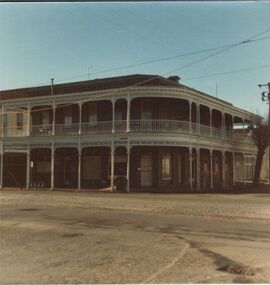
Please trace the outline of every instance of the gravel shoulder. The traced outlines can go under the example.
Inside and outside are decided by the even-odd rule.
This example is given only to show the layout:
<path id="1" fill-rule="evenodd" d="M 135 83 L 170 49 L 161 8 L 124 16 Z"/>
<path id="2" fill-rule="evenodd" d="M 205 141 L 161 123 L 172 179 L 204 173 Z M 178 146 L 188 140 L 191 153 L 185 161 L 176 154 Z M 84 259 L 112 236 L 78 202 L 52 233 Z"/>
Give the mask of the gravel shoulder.
<path id="1" fill-rule="evenodd" d="M 56 191 L 28 191 L 23 190 L 17 191 L 5 190 L 0 192 L 0 203 L 4 205 L 9 204 L 17 205 L 26 204 L 30 207 L 75 207 L 87 209 L 96 209 L 135 212 L 152 213 L 166 215 L 176 215 L 197 216 L 224 219 L 237 219 L 241 220 L 254 219 L 259 219 L 267 223 L 270 218 L 270 194 L 244 194 L 240 195 L 212 194 L 171 194 L 125 193 L 92 193 L 78 192 Z"/>

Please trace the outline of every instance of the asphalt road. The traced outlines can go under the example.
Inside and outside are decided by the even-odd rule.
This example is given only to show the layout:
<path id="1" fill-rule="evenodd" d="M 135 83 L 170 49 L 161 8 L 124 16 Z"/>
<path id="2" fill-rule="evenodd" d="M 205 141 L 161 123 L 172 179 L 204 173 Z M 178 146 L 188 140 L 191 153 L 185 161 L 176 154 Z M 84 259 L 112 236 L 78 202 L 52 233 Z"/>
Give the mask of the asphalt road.
<path id="1" fill-rule="evenodd" d="M 2 191 L 0 196 L 1 220 L 0 283 L 126 283 L 270 283 L 270 195 L 193 195 L 109 194 L 20 191 Z"/>

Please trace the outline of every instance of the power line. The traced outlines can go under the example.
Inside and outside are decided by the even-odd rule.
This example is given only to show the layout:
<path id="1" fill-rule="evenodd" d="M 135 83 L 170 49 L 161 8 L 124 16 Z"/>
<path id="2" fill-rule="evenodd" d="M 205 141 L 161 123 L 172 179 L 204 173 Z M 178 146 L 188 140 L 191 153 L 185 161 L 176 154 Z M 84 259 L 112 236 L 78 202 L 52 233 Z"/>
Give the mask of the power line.
<path id="1" fill-rule="evenodd" d="M 214 47 L 190 52 L 162 58 L 146 61 L 134 64 L 126 65 L 114 68 L 108 69 L 106 69 L 92 73 L 91 74 L 92 76 L 104 73 L 108 73 L 109 72 L 122 70 L 135 67 L 151 64 L 170 60 L 182 57 L 203 53 L 215 50 L 220 50 L 221 48 L 221 52 L 222 52 L 224 48 L 231 48 L 237 45 L 235 44 L 229 44 L 221 46 L 215 47 Z M 265 40 L 270 38 L 270 36 L 265 37 L 256 39 L 253 39 L 253 38 L 270 31 L 270 29 L 267 30 L 242 42 L 242 44 L 245 44 L 260 41 Z M 89 76 L 89 72 L 84 74 L 66 78 L 55 80 L 55 82 L 60 82 L 68 80 L 81 78 Z M 35 85 L 35 88 L 36 87 L 51 83 L 48 81 L 46 82 L 40 83 Z M 200 58 L 200 60 L 198 62 L 202 60 Z"/>
<path id="2" fill-rule="evenodd" d="M 262 65 L 264 66 L 260 66 L 248 68 L 238 69 L 239 70 L 234 70 L 223 72 L 209 74 L 195 77 L 187 78 L 184 80 L 192 80 L 204 78 L 215 76 L 222 75 L 226 75 L 228 74 L 241 72 L 254 70 L 258 69 L 269 68 L 270 66 L 270 65 Z"/>
<path id="3" fill-rule="evenodd" d="M 238 46 L 252 42 L 259 40 L 261 40 L 260 38 L 256 40 L 255 38 L 262 34 L 266 32 L 267 31 L 260 33 L 240 42 L 228 46 L 220 51 L 218 51 L 214 53 L 194 61 L 185 65 L 172 70 L 164 74 L 152 77 L 152 78 L 136 83 L 124 88 L 120 88 L 121 91 L 125 89 L 128 90 L 133 87 L 135 87 L 145 83 L 149 82 L 162 76 L 162 77 L 176 71 L 177 70 L 190 66 L 204 60 L 226 51 L 234 47 Z M 251 68 L 248 68 L 236 71 L 231 71 L 225 73 L 237 72 L 256 68 L 269 67 L 270 65 L 267 65 L 263 66 Z M 58 108 L 65 107 L 71 105 L 72 105 L 77 102 L 74 102 L 70 103 L 64 104 L 58 107 Z M 49 110 L 52 108 L 43 108 L 45 109 L 34 110 L 36 111 L 31 111 L 31 113 L 45 110 Z M 112 91 L 112 95 L 119 91 L 119 89 Z M 167 79 L 168 78 L 164 78 L 167 82 L 173 83 L 172 81 Z M 175 85 L 179 85 L 176 82 Z"/>
<path id="4" fill-rule="evenodd" d="M 252 42 L 259 40 L 261 40 L 262 39 L 252 40 L 251 38 L 246 40 L 245 40 L 232 45 L 233 46 L 230 46 L 214 53 L 207 56 L 201 58 L 192 62 L 176 68 L 166 73 L 165 75 L 172 73 L 184 68 L 189 67 L 200 62 L 217 55 L 235 47 L 238 46 Z M 270 36 L 268 37 L 269 39 L 270 37 Z M 253 38 L 256 36 L 252 37 Z"/>
<path id="5" fill-rule="evenodd" d="M 261 40 L 259 39 L 256 40 L 257 37 L 270 31 L 270 28 L 267 29 L 250 37 L 242 41 L 236 43 L 221 50 L 209 55 L 194 61 L 183 66 L 181 66 L 170 71 L 162 75 L 163 76 L 165 76 L 171 73 L 179 70 L 190 66 L 197 63 L 214 56 L 224 52 L 234 47 L 249 43 L 254 41 Z M 133 87 L 138 85 L 143 84 L 152 80 L 159 77 L 160 76 L 157 76 L 152 78 L 133 85 Z"/>
<path id="6" fill-rule="evenodd" d="M 269 28 L 265 30 L 240 42 L 233 44 L 229 44 L 221 46 L 199 50 L 173 56 L 151 60 L 135 64 L 127 65 L 100 71 L 93 73 L 92 74 L 92 75 L 96 75 L 98 74 L 121 70 L 134 67 L 165 61 L 181 57 L 207 52 L 213 50 L 217 50 L 221 49 L 222 50 L 215 53 L 200 59 L 193 62 L 172 70 L 169 72 L 165 73 L 165 75 L 176 71 L 180 69 L 185 68 L 192 65 L 204 60 L 208 58 L 223 52 L 236 46 L 253 42 L 265 40 L 270 38 L 270 36 L 268 36 L 261 38 L 256 38 L 259 36 L 269 32 L 270 28 Z M 74 79 L 80 78 L 84 77 L 89 76 L 89 73 L 80 75 L 77 76 L 69 77 L 57 80 L 55 80 L 55 82 L 59 82 Z M 49 81 L 37 84 L 31 88 L 37 87 L 51 83 Z"/>

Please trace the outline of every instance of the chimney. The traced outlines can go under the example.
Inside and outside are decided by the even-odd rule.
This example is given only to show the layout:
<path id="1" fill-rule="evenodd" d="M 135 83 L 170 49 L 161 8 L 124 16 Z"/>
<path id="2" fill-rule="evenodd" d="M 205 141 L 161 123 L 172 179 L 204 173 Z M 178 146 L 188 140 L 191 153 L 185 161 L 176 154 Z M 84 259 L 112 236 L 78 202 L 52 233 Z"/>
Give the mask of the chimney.
<path id="1" fill-rule="evenodd" d="M 170 75 L 167 79 L 172 81 L 176 83 L 179 83 L 179 81 L 181 78 L 179 76 L 175 75 L 171 76 Z"/>

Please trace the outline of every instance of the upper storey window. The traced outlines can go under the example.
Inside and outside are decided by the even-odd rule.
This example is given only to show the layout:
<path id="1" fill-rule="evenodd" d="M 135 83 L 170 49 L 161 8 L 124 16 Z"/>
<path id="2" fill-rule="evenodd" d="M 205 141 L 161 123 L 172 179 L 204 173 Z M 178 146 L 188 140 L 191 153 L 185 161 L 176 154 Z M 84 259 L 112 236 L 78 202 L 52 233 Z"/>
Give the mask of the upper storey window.
<path id="1" fill-rule="evenodd" d="M 21 129 L 19 130 L 23 129 L 23 113 L 17 113 L 16 116 L 16 125 L 18 130 Z"/>
<path id="2" fill-rule="evenodd" d="M 89 104 L 88 115 L 88 122 L 91 123 L 96 123 L 97 121 L 97 106 L 96 102 L 91 102 L 90 106 Z"/>
<path id="3" fill-rule="evenodd" d="M 143 100 L 141 103 L 141 119 L 147 120 L 152 119 L 152 101 L 150 100 Z"/>
<path id="4" fill-rule="evenodd" d="M 65 113 L 64 122 L 65 126 L 69 126 L 72 125 L 72 109 L 67 109 Z"/>
<path id="5" fill-rule="evenodd" d="M 41 116 L 41 119 L 42 125 L 49 125 L 49 112 L 43 112 Z"/>

